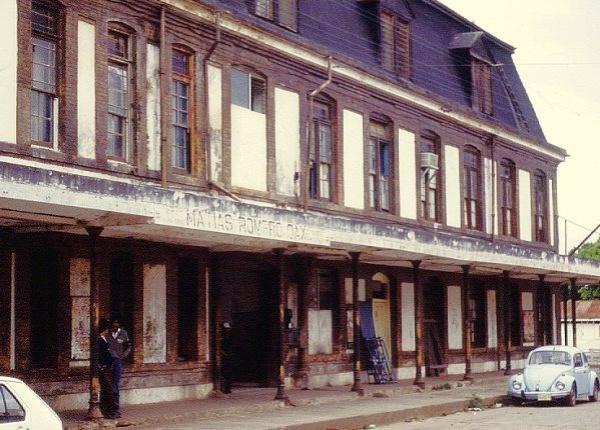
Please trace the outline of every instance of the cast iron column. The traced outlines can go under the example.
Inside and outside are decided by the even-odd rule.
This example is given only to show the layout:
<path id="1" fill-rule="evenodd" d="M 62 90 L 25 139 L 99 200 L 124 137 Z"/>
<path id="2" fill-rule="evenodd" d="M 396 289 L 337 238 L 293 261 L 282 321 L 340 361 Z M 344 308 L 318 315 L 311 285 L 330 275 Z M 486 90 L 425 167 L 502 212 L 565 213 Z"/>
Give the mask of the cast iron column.
<path id="1" fill-rule="evenodd" d="M 415 356 L 416 376 L 413 384 L 423 388 L 425 387 L 425 383 L 423 379 L 422 368 L 424 365 L 424 302 L 423 293 L 420 280 L 420 268 L 421 261 L 412 261 L 413 269 L 414 298 L 415 314 Z"/>
<path id="2" fill-rule="evenodd" d="M 576 319 L 577 318 L 576 313 L 577 293 L 578 295 L 576 284 L 576 278 L 571 278 L 571 300 L 572 334 L 572 346 L 577 347 Z"/>
<path id="3" fill-rule="evenodd" d="M 536 306 L 540 313 L 538 317 L 538 321 L 540 321 L 541 325 L 538 329 L 538 341 L 540 345 L 547 345 L 547 328 L 548 312 L 549 308 L 547 306 L 547 293 L 545 283 L 545 275 L 543 274 L 538 275 L 539 279 L 538 294 L 538 302 L 541 303 L 541 306 Z"/>
<path id="4" fill-rule="evenodd" d="M 465 358 L 465 372 L 463 380 L 468 381 L 472 380 L 471 371 L 472 351 L 471 336 L 472 338 L 471 327 L 471 319 L 470 296 L 471 294 L 469 276 L 470 265 L 462 265 L 463 273 L 463 315 L 463 334 Z"/>
<path id="5" fill-rule="evenodd" d="M 512 319 L 511 310 L 511 301 L 510 286 L 509 271 L 503 271 L 504 307 L 504 324 L 505 346 L 506 360 L 505 375 L 510 375 L 512 370 L 511 359 L 512 338 L 511 333 L 511 317 Z"/>
<path id="6" fill-rule="evenodd" d="M 90 349 L 89 392 L 90 395 L 87 419 L 91 420 L 103 418 L 100 408 L 100 388 L 98 370 L 98 345 L 97 340 L 99 335 L 98 331 L 99 325 L 99 295 L 97 245 L 97 241 L 103 229 L 102 227 L 85 227 L 89 236 L 90 270 L 90 334 Z"/>
<path id="7" fill-rule="evenodd" d="M 350 252 L 351 259 L 352 283 L 353 311 L 353 350 L 353 385 L 351 390 L 362 396 L 365 393 L 361 385 L 361 343 L 359 301 L 359 280 L 358 276 L 360 252 Z"/>
<path id="8" fill-rule="evenodd" d="M 283 250 L 279 249 L 275 251 L 277 256 L 278 270 L 278 281 L 279 303 L 279 335 L 280 340 L 279 357 L 279 367 L 277 391 L 274 400 L 283 400 L 287 402 L 288 398 L 285 392 L 285 363 L 287 352 L 287 342 L 285 322 L 285 312 L 287 304 L 287 298 L 285 274 L 284 268 L 285 260 Z"/>
<path id="9" fill-rule="evenodd" d="M 568 311 L 569 285 L 565 285 L 563 292 L 563 316 L 562 321 L 564 325 L 564 345 L 568 345 L 568 319 L 567 315 Z"/>

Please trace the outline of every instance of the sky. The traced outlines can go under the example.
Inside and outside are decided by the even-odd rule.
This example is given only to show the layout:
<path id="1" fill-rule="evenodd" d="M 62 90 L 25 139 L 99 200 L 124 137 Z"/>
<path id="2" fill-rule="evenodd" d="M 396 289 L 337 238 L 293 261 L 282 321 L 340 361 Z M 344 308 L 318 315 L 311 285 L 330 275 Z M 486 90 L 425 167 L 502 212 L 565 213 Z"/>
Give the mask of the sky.
<path id="1" fill-rule="evenodd" d="M 569 157 L 559 166 L 557 184 L 560 243 L 559 248 L 561 254 L 574 247 L 594 228 L 600 223 L 600 0 L 441 0 L 441 2 L 500 39 L 517 48 L 513 57 L 548 141 L 567 150 Z M 565 222 L 567 218 L 567 240 L 565 241 Z M 591 240 L 597 239 L 600 234 L 595 234 Z"/>

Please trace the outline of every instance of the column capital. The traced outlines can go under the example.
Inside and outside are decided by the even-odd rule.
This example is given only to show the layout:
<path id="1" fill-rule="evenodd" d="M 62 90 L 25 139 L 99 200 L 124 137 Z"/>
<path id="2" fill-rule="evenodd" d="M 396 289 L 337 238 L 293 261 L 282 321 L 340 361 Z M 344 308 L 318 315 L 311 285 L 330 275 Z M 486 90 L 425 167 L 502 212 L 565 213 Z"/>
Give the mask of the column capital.
<path id="1" fill-rule="evenodd" d="M 422 260 L 411 260 L 411 263 L 413 267 L 414 270 L 419 269 L 420 266 L 422 262 Z"/>

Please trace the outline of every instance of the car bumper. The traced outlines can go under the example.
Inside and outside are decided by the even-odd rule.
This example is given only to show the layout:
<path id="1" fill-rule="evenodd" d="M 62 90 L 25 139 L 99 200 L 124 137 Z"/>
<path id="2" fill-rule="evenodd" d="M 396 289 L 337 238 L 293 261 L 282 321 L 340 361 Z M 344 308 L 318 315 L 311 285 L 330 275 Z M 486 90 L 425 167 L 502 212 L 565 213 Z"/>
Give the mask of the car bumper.
<path id="1" fill-rule="evenodd" d="M 569 391 L 559 392 L 544 392 L 540 391 L 528 392 L 523 390 L 521 391 L 509 391 L 508 395 L 516 399 L 520 399 L 530 401 L 552 401 L 556 400 L 563 399 L 569 395 Z"/>

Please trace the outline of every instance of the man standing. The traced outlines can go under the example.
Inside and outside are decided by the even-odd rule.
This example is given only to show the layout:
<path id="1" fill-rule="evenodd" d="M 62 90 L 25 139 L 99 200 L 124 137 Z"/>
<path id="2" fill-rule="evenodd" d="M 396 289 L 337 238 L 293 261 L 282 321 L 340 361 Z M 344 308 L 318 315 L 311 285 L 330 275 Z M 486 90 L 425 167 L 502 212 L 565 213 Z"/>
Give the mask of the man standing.
<path id="1" fill-rule="evenodd" d="M 122 360 L 124 359 L 131 353 L 132 347 L 127 331 L 120 327 L 120 320 L 117 318 L 112 318 L 111 323 L 111 332 L 108 338 L 108 344 L 110 353 L 112 357 L 112 381 L 113 389 L 114 411 L 114 418 L 121 418 L 120 403 L 120 382 L 122 370 Z"/>
<path id="2" fill-rule="evenodd" d="M 98 349 L 99 349 L 98 372 L 100 387 L 100 408 L 104 417 L 110 419 L 114 418 L 114 394 L 112 370 L 113 359 L 109 350 L 110 324 L 108 320 L 104 319 L 100 321 L 99 328 Z"/>

